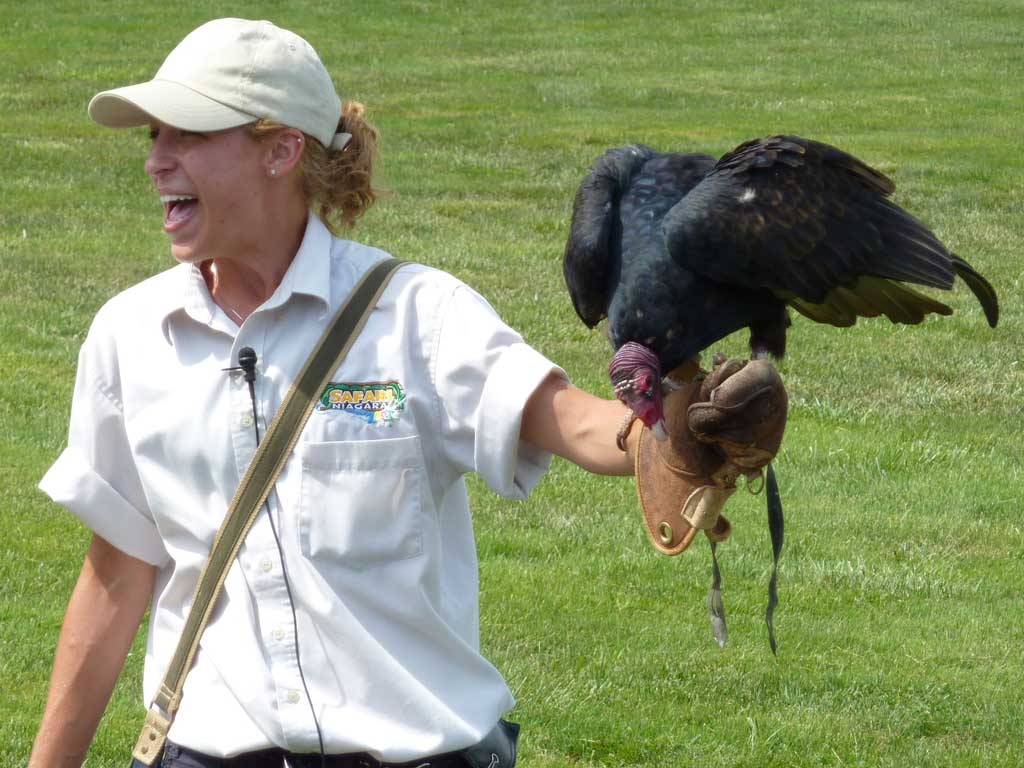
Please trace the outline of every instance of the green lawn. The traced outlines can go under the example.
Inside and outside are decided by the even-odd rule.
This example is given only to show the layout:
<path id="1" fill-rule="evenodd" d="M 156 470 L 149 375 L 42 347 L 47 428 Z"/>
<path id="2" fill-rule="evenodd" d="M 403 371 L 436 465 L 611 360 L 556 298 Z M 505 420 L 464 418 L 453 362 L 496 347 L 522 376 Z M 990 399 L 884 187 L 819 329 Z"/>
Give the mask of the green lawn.
<path id="1" fill-rule="evenodd" d="M 483 645 L 517 694 L 522 766 L 1017 766 L 1024 763 L 1024 533 L 1021 522 L 1024 371 L 1021 363 L 1024 207 L 1022 137 L 1024 4 L 1020 2 L 818 2 L 468 3 L 390 2 L 83 3 L 6 0 L 0 51 L 0 484 L 0 766 L 23 766 L 35 733 L 62 613 L 89 537 L 84 529 L 34 488 L 63 445 L 78 347 L 96 309 L 114 293 L 171 264 L 156 201 L 142 170 L 145 132 L 110 132 L 88 122 L 84 106 L 97 90 L 148 78 L 183 34 L 213 15 L 264 17 L 304 34 L 319 50 L 344 95 L 363 100 L 383 133 L 384 181 L 393 194 L 363 221 L 354 236 L 402 256 L 447 269 L 477 287 L 526 338 L 591 392 L 607 394 L 607 342 L 578 323 L 562 283 L 560 262 L 574 190 L 590 162 L 607 147 L 638 140 L 659 149 L 721 153 L 750 137 L 785 131 L 835 143 L 893 176 L 903 203 L 994 283 L 1002 301 L 1002 323 L 993 333 L 966 287 L 948 297 L 957 314 L 908 329 L 873 320 L 842 331 L 795 319 L 783 372 L 791 394 L 790 425 L 777 465 L 788 521 L 778 613 L 779 657 L 769 655 L 762 619 L 770 557 L 762 498 L 737 493 L 729 507 L 735 536 L 721 551 L 732 640 L 724 653 L 712 641 L 703 604 L 711 565 L 704 542 L 675 560 L 656 555 L 644 539 L 631 482 L 594 477 L 560 461 L 527 503 L 506 503 L 472 482 L 482 574 Z M 139 642 L 87 761 L 90 766 L 124 766 L 141 720 Z M 736 336 L 721 349 L 740 353 L 746 340 Z"/>

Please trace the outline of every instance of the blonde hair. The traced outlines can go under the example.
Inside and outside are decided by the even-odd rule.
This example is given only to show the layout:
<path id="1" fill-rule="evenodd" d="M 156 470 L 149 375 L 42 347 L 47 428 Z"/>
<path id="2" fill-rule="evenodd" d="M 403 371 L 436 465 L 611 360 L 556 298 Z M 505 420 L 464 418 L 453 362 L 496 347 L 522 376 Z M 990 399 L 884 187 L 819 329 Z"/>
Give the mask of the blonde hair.
<path id="1" fill-rule="evenodd" d="M 373 186 L 373 170 L 378 157 L 379 131 L 364 118 L 365 106 L 358 101 L 346 101 L 343 106 L 337 130 L 351 134 L 352 138 L 342 150 L 331 150 L 304 132 L 304 149 L 299 164 L 306 205 L 315 212 L 333 234 L 338 235 L 342 229 L 352 228 L 359 217 L 381 196 L 382 191 Z M 261 140 L 283 129 L 284 125 L 268 119 L 261 119 L 245 127 L 255 140 Z"/>

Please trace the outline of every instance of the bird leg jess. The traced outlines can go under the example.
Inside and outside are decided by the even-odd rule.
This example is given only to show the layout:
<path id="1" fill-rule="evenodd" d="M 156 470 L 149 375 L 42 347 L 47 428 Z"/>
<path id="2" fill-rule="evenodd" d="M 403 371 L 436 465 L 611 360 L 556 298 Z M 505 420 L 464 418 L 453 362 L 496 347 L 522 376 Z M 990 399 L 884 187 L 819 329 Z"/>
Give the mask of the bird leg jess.
<path id="1" fill-rule="evenodd" d="M 632 409 L 627 407 L 625 414 L 616 435 L 616 446 L 624 453 L 628 453 L 627 444 L 626 442 L 634 424 L 637 418 L 636 414 Z"/>

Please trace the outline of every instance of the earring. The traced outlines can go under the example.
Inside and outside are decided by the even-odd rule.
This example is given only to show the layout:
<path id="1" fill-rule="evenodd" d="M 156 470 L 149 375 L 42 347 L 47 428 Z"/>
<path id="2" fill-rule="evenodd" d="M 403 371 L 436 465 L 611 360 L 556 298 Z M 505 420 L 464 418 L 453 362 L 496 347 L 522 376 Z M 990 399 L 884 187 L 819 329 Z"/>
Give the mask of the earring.
<path id="1" fill-rule="evenodd" d="M 270 175 L 272 176 L 276 176 L 277 172 L 277 169 L 271 169 L 270 171 Z"/>

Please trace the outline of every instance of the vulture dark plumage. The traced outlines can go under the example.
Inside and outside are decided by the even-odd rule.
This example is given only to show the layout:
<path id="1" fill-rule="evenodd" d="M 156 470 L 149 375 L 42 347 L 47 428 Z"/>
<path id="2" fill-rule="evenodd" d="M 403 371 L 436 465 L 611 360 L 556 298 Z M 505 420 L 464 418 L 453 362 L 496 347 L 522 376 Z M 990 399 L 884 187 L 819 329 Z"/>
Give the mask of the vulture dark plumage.
<path id="1" fill-rule="evenodd" d="M 661 432 L 660 378 L 732 332 L 748 326 L 753 356 L 784 356 L 789 305 L 814 321 L 849 327 L 859 317 L 887 316 L 894 323 L 919 323 L 928 313 L 951 314 L 951 308 L 903 283 L 949 290 L 959 275 L 978 298 L 991 327 L 998 321 L 998 299 L 990 283 L 964 260 L 949 252 L 928 228 L 889 199 L 895 187 L 887 177 L 836 147 L 793 136 L 777 136 L 746 142 L 718 160 L 701 154 L 660 154 L 640 144 L 611 150 L 597 160 L 577 192 L 564 260 L 564 275 L 577 313 L 590 328 L 607 316 L 609 337 L 616 352 L 610 369 L 616 393 L 657 434 Z"/>

